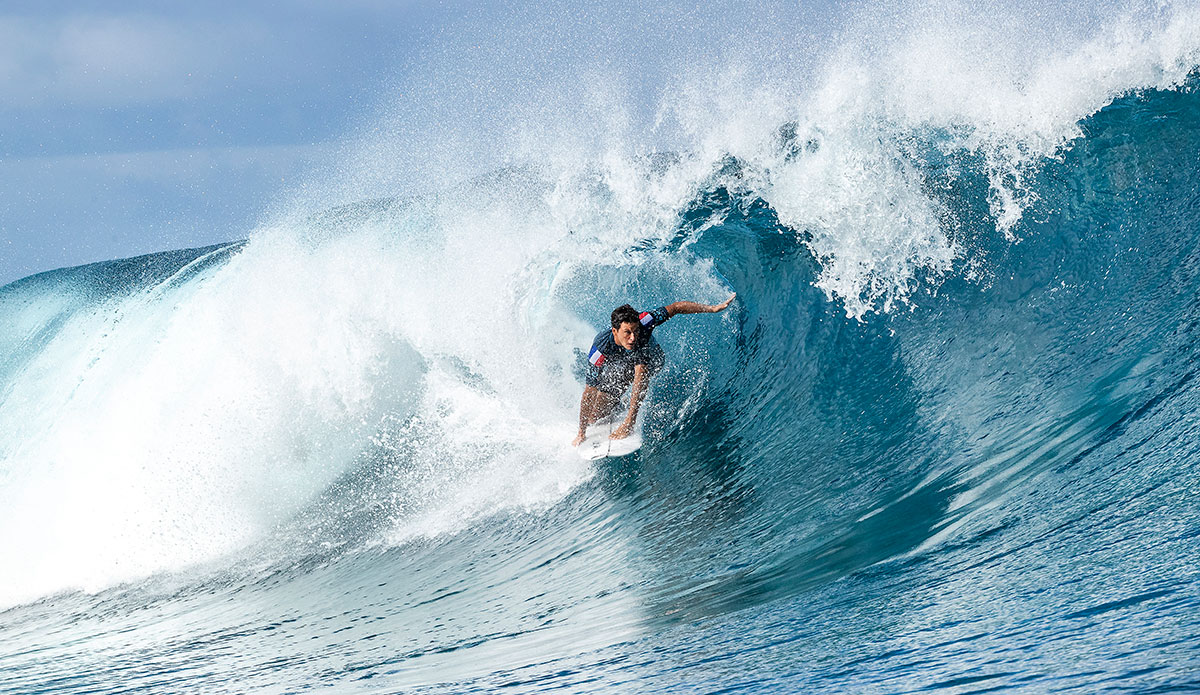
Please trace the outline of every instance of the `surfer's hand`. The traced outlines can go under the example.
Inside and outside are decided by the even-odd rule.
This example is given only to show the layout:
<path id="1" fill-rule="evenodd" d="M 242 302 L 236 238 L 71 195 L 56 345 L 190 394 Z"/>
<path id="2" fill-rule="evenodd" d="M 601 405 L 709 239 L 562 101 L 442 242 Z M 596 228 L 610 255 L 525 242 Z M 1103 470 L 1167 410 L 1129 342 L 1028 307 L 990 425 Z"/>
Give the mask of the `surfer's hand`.
<path id="1" fill-rule="evenodd" d="M 585 432 L 580 431 L 572 443 L 572 447 L 577 447 L 584 441 L 585 437 Z"/>
<path id="2" fill-rule="evenodd" d="M 632 424 L 626 421 L 624 422 L 615 430 L 609 435 L 609 439 L 623 439 L 629 436 L 632 428 Z"/>
<path id="3" fill-rule="evenodd" d="M 732 293 L 723 303 L 717 305 L 713 305 L 709 307 L 711 312 L 714 313 L 720 312 L 726 309 L 736 296 L 736 293 Z"/>

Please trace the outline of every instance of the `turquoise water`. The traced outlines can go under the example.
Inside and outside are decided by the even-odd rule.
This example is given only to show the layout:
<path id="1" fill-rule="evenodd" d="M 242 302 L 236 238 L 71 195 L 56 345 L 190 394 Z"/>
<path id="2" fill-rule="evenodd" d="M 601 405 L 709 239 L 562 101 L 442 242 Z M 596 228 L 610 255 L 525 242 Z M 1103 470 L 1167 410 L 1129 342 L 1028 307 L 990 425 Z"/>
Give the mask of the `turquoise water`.
<path id="1" fill-rule="evenodd" d="M 1179 60 L 1179 80 L 1098 89 L 1082 118 L 990 130 L 961 116 L 905 118 L 868 108 L 861 121 L 796 117 L 770 124 L 756 148 L 629 157 L 622 171 L 648 193 L 634 199 L 607 167 L 587 161 L 564 173 L 525 163 L 435 195 L 364 202 L 262 227 L 245 242 L 48 272 L 0 288 L 0 603 L 0 690 L 7 692 L 947 692 L 1182 692 L 1200 689 L 1200 508 L 1197 359 L 1200 342 L 1200 99 L 1193 67 Z M 645 448 L 627 458 L 584 463 L 569 449 L 586 345 L 613 305 L 720 300 L 729 289 L 740 297 L 725 315 L 677 317 L 656 333 L 671 358 L 647 405 Z"/>

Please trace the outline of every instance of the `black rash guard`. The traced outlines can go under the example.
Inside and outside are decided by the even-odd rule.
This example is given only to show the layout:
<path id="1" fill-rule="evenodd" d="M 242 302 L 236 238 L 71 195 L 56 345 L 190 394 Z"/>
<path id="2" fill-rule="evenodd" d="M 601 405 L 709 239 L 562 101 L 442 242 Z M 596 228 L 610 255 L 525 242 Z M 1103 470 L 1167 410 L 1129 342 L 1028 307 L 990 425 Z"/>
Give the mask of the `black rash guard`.
<path id="1" fill-rule="evenodd" d="M 638 337 L 632 350 L 627 350 L 616 343 L 610 330 L 601 331 L 596 337 L 588 354 L 589 367 L 585 379 L 587 385 L 618 397 L 628 388 L 634 377 L 634 367 L 638 364 L 645 365 L 650 376 L 665 364 L 665 354 L 652 335 L 654 328 L 668 320 L 670 316 L 665 306 L 652 311 L 641 313 Z"/>

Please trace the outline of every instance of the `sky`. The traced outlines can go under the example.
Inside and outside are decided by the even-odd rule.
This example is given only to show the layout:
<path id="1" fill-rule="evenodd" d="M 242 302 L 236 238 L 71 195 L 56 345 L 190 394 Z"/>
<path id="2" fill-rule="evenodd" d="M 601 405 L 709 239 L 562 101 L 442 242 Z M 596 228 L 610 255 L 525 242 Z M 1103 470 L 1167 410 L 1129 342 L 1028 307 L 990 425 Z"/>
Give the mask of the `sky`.
<path id="1" fill-rule="evenodd" d="M 742 84 L 794 95 L 855 32 L 878 33 L 885 48 L 900 26 L 940 12 L 990 19 L 979 46 L 999 50 L 986 29 L 1007 22 L 1039 27 L 1051 45 L 1113 13 L 1101 2 L 1042 7 L 1044 0 L 712 0 L 702 3 L 660 0 L 270 0 L 172 2 L 145 0 L 6 0 L 0 7 L 0 284 L 54 268 L 245 238 L 289 204 L 310 211 L 357 200 L 423 192 L 505 164 L 504 135 L 600 140 L 623 128 L 620 137 L 664 150 L 686 145 L 671 141 L 672 124 L 663 125 L 661 106 L 701 81 L 719 112 L 722 99 L 744 99 Z"/>
<path id="2" fill-rule="evenodd" d="M 196 2 L 7 0 L 0 8 L 0 286 L 33 273 L 67 266 L 244 238 L 287 197 L 324 187 L 329 195 L 312 197 L 313 207 L 398 193 L 462 162 L 491 166 L 481 133 L 567 122 L 604 134 L 590 109 L 605 90 L 616 91 L 647 124 L 669 75 L 727 63 L 730 49 L 760 56 L 787 47 L 778 58 L 795 64 L 795 47 L 813 54 L 817 37 L 804 30 L 819 25 L 826 3 L 712 0 L 701 5 L 643 0 L 513 2 L 501 0 L 301 0 Z"/>
<path id="3" fill-rule="evenodd" d="M 379 104 L 380 96 L 437 38 L 437 32 L 471 14 L 471 3 L 373 0 L 175 3 L 138 1 L 57 3 L 7 0 L 0 10 L 0 285 L 36 272 L 65 266 L 246 237 L 273 199 L 330 152 L 331 147 Z"/>

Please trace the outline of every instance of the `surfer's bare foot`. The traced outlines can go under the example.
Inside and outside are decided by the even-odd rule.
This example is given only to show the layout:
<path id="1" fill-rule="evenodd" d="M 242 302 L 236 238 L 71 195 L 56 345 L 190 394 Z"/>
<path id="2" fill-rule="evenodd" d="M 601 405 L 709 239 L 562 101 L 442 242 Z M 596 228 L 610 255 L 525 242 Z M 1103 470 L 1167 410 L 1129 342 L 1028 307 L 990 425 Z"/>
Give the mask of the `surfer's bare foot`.
<path id="1" fill-rule="evenodd" d="M 580 432 L 573 441 L 572 444 L 573 447 L 576 447 L 583 442 L 585 438 L 585 432 Z"/>
<path id="2" fill-rule="evenodd" d="M 609 439 L 624 439 L 630 435 L 632 427 L 628 422 L 623 422 L 618 428 L 609 435 Z"/>

